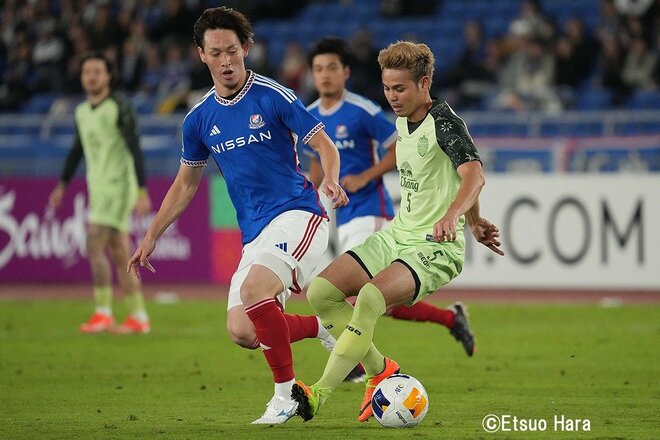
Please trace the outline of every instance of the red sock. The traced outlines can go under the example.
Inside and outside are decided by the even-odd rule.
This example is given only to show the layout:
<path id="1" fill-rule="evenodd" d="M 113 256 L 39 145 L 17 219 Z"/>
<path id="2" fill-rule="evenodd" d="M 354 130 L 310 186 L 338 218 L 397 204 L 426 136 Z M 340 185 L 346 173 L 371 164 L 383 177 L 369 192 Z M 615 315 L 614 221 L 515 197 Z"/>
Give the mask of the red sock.
<path id="1" fill-rule="evenodd" d="M 295 377 L 293 367 L 293 361 L 291 348 L 289 340 L 289 332 L 287 321 L 278 305 L 273 297 L 256 303 L 246 308 L 246 313 L 255 326 L 256 335 L 268 363 L 272 371 L 275 384 L 290 381 Z"/>
<path id="2" fill-rule="evenodd" d="M 424 302 L 419 302 L 410 307 L 406 306 L 398 306 L 392 309 L 390 315 L 395 319 L 415 321 L 431 321 L 445 326 L 449 328 L 453 327 L 455 314 L 451 310 L 443 309 L 434 306 Z"/>
<path id="3" fill-rule="evenodd" d="M 315 338 L 318 334 L 318 319 L 314 316 L 307 316 L 283 313 L 287 322 L 289 330 L 289 338 L 291 343 L 293 343 L 308 338 Z"/>

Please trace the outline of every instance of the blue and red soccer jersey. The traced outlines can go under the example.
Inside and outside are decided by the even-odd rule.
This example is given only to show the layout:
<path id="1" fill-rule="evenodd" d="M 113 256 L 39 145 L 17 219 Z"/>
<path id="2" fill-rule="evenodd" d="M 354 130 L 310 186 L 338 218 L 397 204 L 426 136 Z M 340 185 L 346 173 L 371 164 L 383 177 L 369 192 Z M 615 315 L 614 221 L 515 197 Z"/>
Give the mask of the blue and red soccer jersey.
<path id="1" fill-rule="evenodd" d="M 396 128 L 386 117 L 380 107 L 375 103 L 355 93 L 345 91 L 340 101 L 330 110 L 322 109 L 319 99 L 307 107 L 311 114 L 324 123 L 326 132 L 334 142 L 339 151 L 341 160 L 340 177 L 362 173 L 380 160 L 380 152 L 391 145 L 396 140 Z M 384 217 L 390 219 L 394 216 L 391 200 L 383 184 L 382 177 L 370 182 L 358 192 L 349 194 L 350 200 L 349 204 L 337 210 L 337 226 L 342 225 L 357 217 L 370 216 Z M 306 154 L 317 154 L 307 146 Z"/>
<path id="2" fill-rule="evenodd" d="M 264 76 L 249 71 L 246 83 L 236 96 L 229 100 L 217 96 L 214 87 L 188 112 L 183 123 L 181 164 L 192 166 L 204 166 L 211 154 L 227 182 L 228 193 L 236 210 L 243 244 L 251 242 L 272 219 L 289 210 L 301 210 L 327 217 L 316 190 L 301 171 L 296 146 L 297 139 L 306 144 L 317 132 L 323 129 L 323 124 L 310 114 L 291 90 Z"/>

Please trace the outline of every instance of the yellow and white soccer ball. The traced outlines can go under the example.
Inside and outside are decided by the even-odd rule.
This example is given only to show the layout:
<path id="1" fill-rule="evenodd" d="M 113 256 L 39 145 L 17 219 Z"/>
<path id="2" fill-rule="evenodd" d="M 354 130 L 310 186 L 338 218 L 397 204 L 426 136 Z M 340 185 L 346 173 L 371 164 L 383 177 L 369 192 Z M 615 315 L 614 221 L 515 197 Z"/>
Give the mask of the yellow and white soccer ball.
<path id="1" fill-rule="evenodd" d="M 429 406 L 429 400 L 426 390 L 418 380 L 411 376 L 404 374 L 395 374 L 382 381 L 375 389 L 372 398 L 372 408 L 374 417 L 382 426 L 392 428 L 413 427 L 419 424 L 427 414 Z"/>

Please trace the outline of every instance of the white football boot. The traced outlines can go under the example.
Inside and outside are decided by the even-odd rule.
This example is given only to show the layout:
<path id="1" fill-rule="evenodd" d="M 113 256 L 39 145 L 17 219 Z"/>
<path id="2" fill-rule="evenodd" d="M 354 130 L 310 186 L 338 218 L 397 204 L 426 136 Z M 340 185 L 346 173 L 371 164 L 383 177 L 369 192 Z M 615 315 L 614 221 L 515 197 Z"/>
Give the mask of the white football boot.
<path id="1" fill-rule="evenodd" d="M 254 420 L 251 424 L 265 424 L 269 425 L 278 424 L 283 424 L 296 415 L 296 411 L 298 407 L 298 403 L 293 400 L 288 400 L 280 396 L 275 396 L 267 403 L 265 413 L 258 419 Z"/>

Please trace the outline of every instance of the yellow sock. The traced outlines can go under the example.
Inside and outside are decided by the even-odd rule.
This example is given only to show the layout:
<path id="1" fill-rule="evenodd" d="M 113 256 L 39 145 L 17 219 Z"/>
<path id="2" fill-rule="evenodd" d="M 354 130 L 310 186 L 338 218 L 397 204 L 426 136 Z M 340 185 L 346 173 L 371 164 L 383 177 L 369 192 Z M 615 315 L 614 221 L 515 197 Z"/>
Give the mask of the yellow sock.
<path id="1" fill-rule="evenodd" d="M 357 299 L 352 317 L 339 338 L 335 347 L 331 354 L 323 374 L 315 386 L 332 390 L 338 386 L 357 363 L 363 360 L 370 350 L 373 358 L 370 363 L 375 362 L 380 355 L 382 370 L 382 356 L 372 343 L 374 330 L 378 318 L 386 312 L 386 302 L 380 290 L 371 283 L 367 283 L 361 290 Z"/>
<path id="2" fill-rule="evenodd" d="M 97 286 L 93 287 L 93 292 L 95 304 L 96 311 L 104 311 L 104 313 L 111 314 L 112 312 L 112 286 L 106 285 L 108 286 Z"/>

